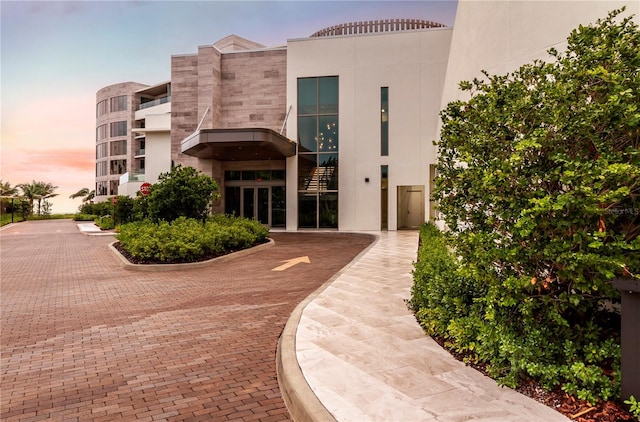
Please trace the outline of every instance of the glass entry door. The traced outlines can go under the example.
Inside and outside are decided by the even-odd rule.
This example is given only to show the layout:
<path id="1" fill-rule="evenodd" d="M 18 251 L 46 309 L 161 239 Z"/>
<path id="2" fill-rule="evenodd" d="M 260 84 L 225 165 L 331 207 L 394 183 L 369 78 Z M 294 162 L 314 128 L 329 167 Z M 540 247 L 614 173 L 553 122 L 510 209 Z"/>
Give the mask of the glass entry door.
<path id="1" fill-rule="evenodd" d="M 262 186 L 249 185 L 245 186 L 229 186 L 225 187 L 225 214 L 234 215 L 256 220 L 269 227 L 285 227 L 286 219 L 286 190 L 285 186 Z"/>
<path id="2" fill-rule="evenodd" d="M 242 216 L 248 218 L 258 220 L 261 224 L 269 225 L 270 197 L 269 193 L 270 187 L 242 187 Z"/>
<path id="3" fill-rule="evenodd" d="M 286 175 L 285 170 L 226 170 L 225 175 L 225 184 L 223 197 L 225 213 L 229 215 L 234 215 L 256 220 L 269 227 L 286 227 Z"/>

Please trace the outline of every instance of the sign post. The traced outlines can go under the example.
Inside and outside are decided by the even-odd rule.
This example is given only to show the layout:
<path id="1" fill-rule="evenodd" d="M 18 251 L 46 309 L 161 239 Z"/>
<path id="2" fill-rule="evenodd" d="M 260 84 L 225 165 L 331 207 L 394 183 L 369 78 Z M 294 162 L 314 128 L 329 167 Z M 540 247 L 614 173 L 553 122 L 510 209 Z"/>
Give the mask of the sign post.
<path id="1" fill-rule="evenodd" d="M 115 226 L 115 212 L 116 206 L 118 202 L 118 200 L 117 196 L 115 196 L 112 198 L 113 208 L 113 213 L 112 217 L 114 226 Z"/>

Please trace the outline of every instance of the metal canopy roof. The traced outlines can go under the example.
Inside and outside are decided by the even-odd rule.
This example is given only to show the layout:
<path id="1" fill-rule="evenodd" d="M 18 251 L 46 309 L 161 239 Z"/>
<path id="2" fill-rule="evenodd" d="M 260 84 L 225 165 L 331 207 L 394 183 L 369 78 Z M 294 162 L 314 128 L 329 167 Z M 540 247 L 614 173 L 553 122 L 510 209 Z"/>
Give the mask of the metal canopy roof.
<path id="1" fill-rule="evenodd" d="M 213 159 L 221 161 L 242 161 L 261 160 L 282 159 L 296 155 L 296 143 L 270 129 L 264 128 L 238 128 L 236 129 L 201 129 L 183 140 L 181 149 L 184 154 L 204 159 Z"/>

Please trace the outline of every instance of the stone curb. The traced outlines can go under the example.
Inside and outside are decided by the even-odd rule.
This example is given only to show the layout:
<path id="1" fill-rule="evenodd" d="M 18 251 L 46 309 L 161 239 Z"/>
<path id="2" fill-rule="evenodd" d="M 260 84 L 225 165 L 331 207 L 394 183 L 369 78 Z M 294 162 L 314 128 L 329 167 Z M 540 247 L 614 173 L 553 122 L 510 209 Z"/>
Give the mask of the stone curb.
<path id="1" fill-rule="evenodd" d="M 310 303 L 324 290 L 329 286 L 352 265 L 368 252 L 378 242 L 379 236 L 372 234 L 375 239 L 367 248 L 362 251 L 348 264 L 340 270 L 321 286 L 296 306 L 285 326 L 278 342 L 276 353 L 276 364 L 277 378 L 283 399 L 293 421 L 304 422 L 336 422 L 335 418 L 317 397 L 307 382 L 297 360 L 296 349 L 296 336 L 297 328 L 305 308 Z"/>
<path id="2" fill-rule="evenodd" d="M 167 264 L 133 264 L 118 251 L 114 245 L 119 241 L 115 241 L 109 244 L 109 247 L 119 260 L 123 268 L 130 271 L 153 272 L 173 271 L 200 268 L 207 267 L 216 264 L 229 261 L 238 258 L 247 256 L 275 245 L 275 241 L 269 238 L 267 243 L 256 246 L 229 254 L 218 257 L 205 261 L 189 263 Z"/>
<path id="3" fill-rule="evenodd" d="M 116 232 L 112 230 L 108 231 L 104 231 L 101 229 L 94 223 L 82 222 L 84 223 L 76 223 L 78 230 L 85 235 L 92 236 L 114 236 Z"/>

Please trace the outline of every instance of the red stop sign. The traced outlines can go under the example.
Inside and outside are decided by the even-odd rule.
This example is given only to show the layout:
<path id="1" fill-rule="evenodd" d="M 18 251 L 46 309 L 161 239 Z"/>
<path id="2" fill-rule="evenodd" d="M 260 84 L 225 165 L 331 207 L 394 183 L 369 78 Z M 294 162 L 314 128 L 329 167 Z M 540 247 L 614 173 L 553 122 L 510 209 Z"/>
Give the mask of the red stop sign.
<path id="1" fill-rule="evenodd" d="M 140 190 L 141 194 L 146 196 L 147 195 L 151 192 L 150 191 L 151 184 L 147 182 L 145 182 L 140 186 Z"/>

